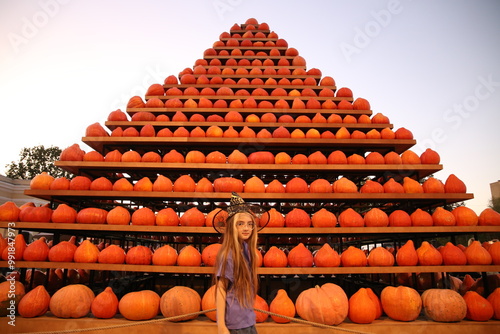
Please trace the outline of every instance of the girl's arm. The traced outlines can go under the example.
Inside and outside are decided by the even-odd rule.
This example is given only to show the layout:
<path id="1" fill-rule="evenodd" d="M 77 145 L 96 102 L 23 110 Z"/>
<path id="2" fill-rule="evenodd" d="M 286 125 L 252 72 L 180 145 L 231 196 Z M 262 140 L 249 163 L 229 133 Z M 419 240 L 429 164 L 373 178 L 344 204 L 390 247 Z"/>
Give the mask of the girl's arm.
<path id="1" fill-rule="evenodd" d="M 221 277 L 217 282 L 216 291 L 216 312 L 217 318 L 218 334 L 227 334 L 230 332 L 227 328 L 225 323 L 226 301 L 226 294 L 228 282 L 225 278 Z"/>

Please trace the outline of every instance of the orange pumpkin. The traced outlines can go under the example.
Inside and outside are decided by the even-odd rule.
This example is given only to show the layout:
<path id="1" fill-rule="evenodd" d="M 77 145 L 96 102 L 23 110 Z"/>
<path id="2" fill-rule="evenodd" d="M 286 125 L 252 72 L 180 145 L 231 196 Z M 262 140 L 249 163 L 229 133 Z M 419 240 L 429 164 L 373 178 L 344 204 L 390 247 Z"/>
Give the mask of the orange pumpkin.
<path id="1" fill-rule="evenodd" d="M 8 201 L 1 205 L 0 206 L 0 221 L 18 222 L 19 216 L 21 210 L 20 209 L 15 203 L 11 201 Z"/>
<path id="2" fill-rule="evenodd" d="M 124 178 L 119 178 L 121 179 L 116 180 L 113 185 L 113 191 L 132 191 L 134 190 L 134 186 L 128 179 Z"/>
<path id="3" fill-rule="evenodd" d="M 29 318 L 41 316 L 45 314 L 48 310 L 50 301 L 50 296 L 43 285 L 38 285 L 33 289 L 26 294 L 20 301 L 17 308 L 18 312 L 21 316 L 25 318 Z"/>
<path id="4" fill-rule="evenodd" d="M 302 178 L 299 177 L 295 177 L 293 178 L 287 182 L 285 187 L 286 193 L 308 193 L 309 191 L 309 187 L 306 181 Z"/>
<path id="5" fill-rule="evenodd" d="M 424 191 L 424 193 L 445 193 L 445 188 L 443 183 L 439 180 L 433 177 L 429 177 L 428 179 L 423 182 L 422 187 Z"/>
<path id="6" fill-rule="evenodd" d="M 431 215 L 427 212 L 419 208 L 418 208 L 410 215 L 412 227 L 413 226 L 432 226 L 433 224 L 433 219 Z"/>
<path id="7" fill-rule="evenodd" d="M 299 243 L 299 244 L 291 249 L 288 255 L 288 262 L 291 267 L 312 267 L 313 263 L 313 256 L 310 250 L 305 247 L 303 243 Z"/>
<path id="8" fill-rule="evenodd" d="M 362 216 L 351 208 L 349 208 L 345 210 L 339 215 L 339 225 L 342 227 L 363 227 L 364 225 L 364 220 Z"/>
<path id="9" fill-rule="evenodd" d="M 348 316 L 351 321 L 355 323 L 362 324 L 367 324 L 371 323 L 376 319 L 377 315 L 377 306 L 375 302 L 371 299 L 368 293 L 366 288 L 361 288 L 349 298 L 349 307 Z"/>
<path id="10" fill-rule="evenodd" d="M 454 245 L 450 242 L 446 242 L 445 246 L 441 247 L 438 249 L 442 256 L 444 265 L 463 265 L 467 264 L 467 258 L 464 252 L 458 247 Z"/>
<path id="11" fill-rule="evenodd" d="M 49 305 L 50 310 L 53 315 L 60 318 L 80 318 L 88 315 L 90 311 L 91 305 L 95 297 L 93 291 L 87 286 L 80 284 L 71 284 L 73 285 L 68 285 L 56 291 L 51 297 Z"/>
<path id="12" fill-rule="evenodd" d="M 96 245 L 93 244 L 90 240 L 86 239 L 78 246 L 74 253 L 74 262 L 85 263 L 96 263 L 100 252 Z"/>
<path id="13" fill-rule="evenodd" d="M 155 225 L 156 217 L 155 213 L 151 209 L 147 207 L 143 207 L 134 211 L 131 217 L 131 224 L 134 225 L 146 225 L 151 226 Z"/>
<path id="14" fill-rule="evenodd" d="M 269 312 L 269 306 L 265 300 L 260 296 L 256 294 L 253 307 L 256 309 L 265 311 Z M 267 313 L 260 312 L 256 310 L 254 310 L 256 317 L 256 322 L 258 323 L 265 322 L 269 316 L 268 315 Z"/>
<path id="15" fill-rule="evenodd" d="M 154 318 L 159 313 L 160 307 L 160 296 L 156 292 L 149 290 L 143 290 L 141 291 L 129 292 L 122 297 L 119 302 L 118 307 L 120 314 L 124 317 L 129 320 L 148 320 Z"/>
<path id="16" fill-rule="evenodd" d="M 364 222 L 365 226 L 370 227 L 385 227 L 389 225 L 389 218 L 387 214 L 383 211 L 377 208 L 372 208 L 365 214 L 364 218 Z"/>
<path id="17" fill-rule="evenodd" d="M 355 183 L 345 177 L 343 177 L 333 182 L 332 188 L 333 186 L 333 192 L 336 193 L 357 193 L 358 189 Z"/>
<path id="18" fill-rule="evenodd" d="M 314 263 L 316 267 L 339 267 L 341 262 L 339 254 L 326 242 L 319 250 L 314 253 Z"/>
<path id="19" fill-rule="evenodd" d="M 94 317 L 102 319 L 106 319 L 113 318 L 116 314 L 118 310 L 119 301 L 117 297 L 113 291 L 111 287 L 108 286 L 99 294 L 95 297 L 91 304 L 91 311 Z"/>
<path id="20" fill-rule="evenodd" d="M 414 246 L 413 240 L 409 240 L 397 251 L 396 256 L 396 263 L 400 266 L 414 266 L 418 264 L 418 259 L 419 261 L 418 255 Z"/>
<path id="21" fill-rule="evenodd" d="M 87 224 L 105 224 L 106 222 L 106 218 L 108 213 L 106 210 L 98 208 L 84 208 L 77 213 L 76 219 L 76 223 Z"/>
<path id="22" fill-rule="evenodd" d="M 204 213 L 200 211 L 197 207 L 193 207 L 184 212 L 181 216 L 179 222 L 181 226 L 204 226 L 205 224 L 205 217 Z"/>
<path id="23" fill-rule="evenodd" d="M 190 245 L 187 245 L 180 250 L 177 260 L 177 265 L 182 266 L 195 266 L 199 267 L 201 265 L 202 261 L 202 257 L 200 252 L 194 247 Z"/>
<path id="24" fill-rule="evenodd" d="M 276 295 L 271 302 L 269 306 L 270 312 L 292 318 L 295 317 L 296 312 L 295 305 L 288 295 L 284 289 L 279 289 Z M 274 315 L 270 315 L 274 322 L 279 323 L 289 323 L 291 320 Z"/>
<path id="25" fill-rule="evenodd" d="M 53 211 L 51 217 L 51 221 L 54 223 L 63 223 L 68 224 L 75 223 L 76 221 L 77 215 L 77 211 L 73 208 L 63 203 L 64 204 L 59 204 L 57 208 Z"/>
<path id="26" fill-rule="evenodd" d="M 446 180 L 445 183 L 444 188 L 446 193 L 466 193 L 466 187 L 465 183 L 453 174 L 450 174 Z"/>
<path id="27" fill-rule="evenodd" d="M 424 191 L 422 185 L 417 181 L 408 177 L 404 177 L 403 182 L 403 188 L 405 193 L 424 193 Z"/>
<path id="28" fill-rule="evenodd" d="M 328 325 L 337 325 L 343 322 L 347 316 L 348 312 L 348 301 L 347 297 L 342 289 L 334 284 L 330 283 L 327 283 L 322 286 L 318 286 L 302 291 L 297 298 L 295 303 L 297 314 L 303 319 Z"/>
<path id="29" fill-rule="evenodd" d="M 152 191 L 159 192 L 171 192 L 173 189 L 173 184 L 171 180 L 169 178 L 162 175 L 158 175 L 158 176 L 154 183 L 153 184 Z"/>
<path id="30" fill-rule="evenodd" d="M 463 297 L 466 303 L 467 307 L 466 318 L 470 320 L 477 321 L 487 321 L 492 318 L 494 314 L 494 310 L 492 304 L 485 298 L 476 292 L 474 291 L 467 291 Z"/>
<path id="31" fill-rule="evenodd" d="M 271 247 L 265 254 L 263 258 L 263 263 L 265 267 L 286 267 L 288 264 L 288 260 L 287 256 L 284 252 L 284 251 L 280 249 L 275 246 L 271 246 Z"/>
<path id="32" fill-rule="evenodd" d="M 133 191 L 140 191 L 149 192 L 153 191 L 153 184 L 149 178 L 147 177 L 143 177 L 143 178 L 139 180 L 135 183 L 133 187 Z"/>
<path id="33" fill-rule="evenodd" d="M 211 244 L 205 247 L 202 251 L 201 255 L 203 264 L 206 266 L 214 266 L 215 264 L 217 255 L 222 245 L 219 243 L 214 243 L 216 244 Z"/>
<path id="34" fill-rule="evenodd" d="M 321 209 L 313 214 L 311 218 L 312 226 L 315 227 L 335 227 L 337 223 L 337 219 L 335 215 L 331 212 L 325 209 L 326 208 L 321 208 Z"/>
<path id="35" fill-rule="evenodd" d="M 435 151 L 429 148 L 427 148 L 420 156 L 420 157 L 422 164 L 439 164 L 440 160 L 440 158 L 439 154 Z"/>
<path id="36" fill-rule="evenodd" d="M 260 220 L 261 223 L 268 222 L 266 226 L 269 227 L 284 227 L 285 225 L 285 219 L 283 215 L 274 208 L 271 208 L 271 209 L 263 214 Z"/>
<path id="37" fill-rule="evenodd" d="M 173 187 L 173 191 L 176 192 L 194 192 L 196 187 L 196 183 L 190 175 L 182 175 L 174 181 Z"/>
<path id="38" fill-rule="evenodd" d="M 394 255 L 388 250 L 384 247 L 376 247 L 371 250 L 367 258 L 368 264 L 370 266 L 393 266 L 395 261 Z"/>
<path id="39" fill-rule="evenodd" d="M 360 249 L 353 246 L 349 246 L 348 249 L 341 253 L 341 263 L 343 267 L 365 267 L 367 264 L 367 258 L 364 252 Z"/>
<path id="40" fill-rule="evenodd" d="M 21 206 L 19 216 L 19 220 L 23 222 L 50 222 L 53 211 L 50 207 L 50 204 L 46 204 L 41 206 Z"/>
<path id="41" fill-rule="evenodd" d="M 285 226 L 288 227 L 310 227 L 311 225 L 311 219 L 309 215 L 305 210 L 299 208 L 295 208 L 286 214 L 285 219 Z"/>
<path id="42" fill-rule="evenodd" d="M 500 318 L 500 287 L 497 287 L 487 298 L 487 299 L 491 304 L 494 310 L 494 313 L 493 318 L 497 320 L 499 320 Z"/>
<path id="43" fill-rule="evenodd" d="M 451 212 L 447 210 L 442 207 L 437 207 L 432 215 L 433 220 L 433 224 L 436 226 L 452 226 L 456 225 L 456 221 L 455 217 Z"/>
<path id="44" fill-rule="evenodd" d="M 454 215 L 456 222 L 456 226 L 475 226 L 478 224 L 479 218 L 477 214 L 471 209 L 467 207 L 463 206 L 460 206 L 455 208 L 450 212 Z"/>
<path id="45" fill-rule="evenodd" d="M 112 225 L 129 225 L 129 224 L 131 220 L 131 215 L 129 211 L 129 210 L 124 207 L 120 206 L 116 206 L 115 208 L 111 209 L 108 213 L 106 217 L 106 223 Z"/>
<path id="46" fill-rule="evenodd" d="M 245 182 L 244 187 L 244 192 L 247 193 L 265 193 L 265 189 L 266 189 L 264 182 L 258 177 L 257 176 L 253 176 Z"/>
<path id="47" fill-rule="evenodd" d="M 500 241 L 496 241 L 487 249 L 490 254 L 492 258 L 492 264 L 497 265 L 499 265 L 500 263 Z"/>
<path id="48" fill-rule="evenodd" d="M 28 245 L 25 249 L 23 253 L 23 259 L 26 261 L 46 261 L 48 257 L 49 247 L 46 242 L 46 237 L 42 237 L 34 241 Z"/>
<path id="49" fill-rule="evenodd" d="M 481 226 L 500 226 L 500 213 L 496 211 L 491 208 L 485 208 L 480 214 L 478 220 L 478 225 Z"/>
<path id="50" fill-rule="evenodd" d="M 410 215 L 406 212 L 402 210 L 394 210 L 389 216 L 389 226 L 393 226 L 406 227 L 411 226 L 411 220 Z"/>
<path id="51" fill-rule="evenodd" d="M 244 189 L 244 183 L 240 180 L 236 178 L 230 177 L 220 177 L 216 179 L 215 179 L 213 183 L 215 192 L 231 192 L 242 193 Z"/>
<path id="52" fill-rule="evenodd" d="M 402 286 L 395 287 L 391 286 L 387 286 L 382 290 L 380 299 L 382 304 L 383 310 L 391 319 L 401 321 L 412 321 L 416 320 L 420 313 L 422 308 L 422 300 L 419 293 L 413 288 Z"/>
<path id="53" fill-rule="evenodd" d="M 159 226 L 178 226 L 180 222 L 180 220 L 178 214 L 171 208 L 166 208 L 159 211 L 156 216 L 156 220 L 155 224 Z"/>
<path id="54" fill-rule="evenodd" d="M 215 309 L 216 307 L 216 303 L 215 299 L 216 295 L 216 285 L 212 285 L 204 294 L 201 300 L 201 310 L 206 311 L 206 310 Z M 216 311 L 212 311 L 210 312 L 206 312 L 205 315 L 211 320 L 215 322 L 216 320 Z"/>
<path id="55" fill-rule="evenodd" d="M 227 162 L 231 164 L 248 164 L 248 157 L 243 153 L 238 150 L 234 150 L 228 157 L 228 161 Z"/>
<path id="56" fill-rule="evenodd" d="M 125 258 L 126 256 L 125 252 L 120 246 L 116 245 L 109 245 L 101 251 L 100 252 L 97 259 L 97 262 L 101 263 L 110 264 L 122 264 L 125 262 Z"/>
<path id="57" fill-rule="evenodd" d="M 59 158 L 60 161 L 82 161 L 85 154 L 85 151 L 81 150 L 81 149 L 78 144 L 74 144 L 62 150 L 61 154 Z"/>
<path id="58" fill-rule="evenodd" d="M 420 247 L 416 250 L 418 258 L 418 264 L 424 266 L 430 266 L 441 265 L 443 261 L 441 253 L 431 244 L 427 241 L 423 241 Z"/>
<path id="59" fill-rule="evenodd" d="M 165 292 L 160 299 L 160 310 L 164 317 L 173 317 L 185 314 L 194 313 L 201 310 L 201 297 L 196 291 L 188 287 L 182 286 L 174 286 Z M 195 319 L 198 315 L 191 315 L 193 316 L 182 317 L 171 321 L 175 322 Z"/>
<path id="60" fill-rule="evenodd" d="M 383 185 L 384 189 L 384 192 L 387 193 L 404 193 L 405 191 L 404 186 L 397 182 L 392 178 L 391 178 Z"/>
<path id="61" fill-rule="evenodd" d="M 49 262 L 72 262 L 74 258 L 74 254 L 77 248 L 75 244 L 75 238 L 73 237 L 68 241 L 62 241 L 50 248 L 48 255 Z"/>
<path id="62" fill-rule="evenodd" d="M 142 245 L 138 245 L 129 249 L 126 254 L 125 261 L 128 264 L 146 265 L 150 265 L 152 261 L 152 256 L 153 254 L 150 248 L 147 247 Z"/>
<path id="63" fill-rule="evenodd" d="M 475 240 L 466 248 L 465 253 L 467 260 L 468 265 L 490 265 L 492 262 L 492 258 L 489 252 L 483 247 L 479 241 Z"/>
<path id="64" fill-rule="evenodd" d="M 153 265 L 172 266 L 176 264 L 178 255 L 176 250 L 172 247 L 169 245 L 165 245 L 160 247 L 155 250 L 152 257 L 152 261 Z"/>
<path id="65" fill-rule="evenodd" d="M 23 259 L 24 252 L 27 246 L 25 239 L 23 234 L 17 234 L 14 238 L 14 247 L 13 260 L 20 261 Z M 12 260 L 11 255 L 12 257 L 12 248 L 10 247 L 5 247 L 2 252 L 2 260 L 6 261 L 8 260 Z"/>
<path id="66" fill-rule="evenodd" d="M 35 176 L 30 182 L 30 189 L 35 190 L 49 190 L 50 188 L 51 183 L 54 181 L 54 177 L 53 177 L 46 172 L 42 172 L 42 173 Z"/>
<path id="67" fill-rule="evenodd" d="M 465 301 L 459 293 L 450 289 L 427 289 L 421 294 L 422 304 L 425 315 L 432 320 L 439 322 L 455 322 L 463 320 L 465 318 L 467 310 L 467 306 Z"/>

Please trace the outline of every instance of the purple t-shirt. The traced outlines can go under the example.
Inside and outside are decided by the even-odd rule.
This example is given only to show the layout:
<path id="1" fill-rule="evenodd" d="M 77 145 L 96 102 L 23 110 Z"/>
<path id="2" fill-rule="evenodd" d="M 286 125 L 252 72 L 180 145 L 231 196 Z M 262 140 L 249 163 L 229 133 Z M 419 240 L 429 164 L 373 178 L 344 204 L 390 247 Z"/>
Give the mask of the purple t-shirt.
<path id="1" fill-rule="evenodd" d="M 217 277 L 224 277 L 229 281 L 228 288 L 226 292 L 226 303 L 225 322 L 228 329 L 239 329 L 249 327 L 256 324 L 256 316 L 253 308 L 242 308 L 236 298 L 234 289 L 232 289 L 234 282 L 234 263 L 232 253 L 229 253 L 226 264 L 225 273 L 221 273 L 222 268 L 221 268 L 220 264 L 217 273 Z M 243 246 L 245 254 L 244 258 L 248 261 L 249 257 L 248 245 L 244 241 Z"/>

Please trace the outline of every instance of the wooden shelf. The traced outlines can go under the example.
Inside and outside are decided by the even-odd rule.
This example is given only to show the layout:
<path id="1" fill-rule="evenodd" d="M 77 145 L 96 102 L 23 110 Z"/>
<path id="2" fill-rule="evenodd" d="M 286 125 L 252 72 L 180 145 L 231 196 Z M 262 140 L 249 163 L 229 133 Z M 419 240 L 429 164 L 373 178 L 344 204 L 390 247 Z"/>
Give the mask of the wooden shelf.
<path id="1" fill-rule="evenodd" d="M 500 233 L 500 226 L 431 226 L 427 227 L 419 226 L 412 226 L 410 227 L 336 227 L 328 228 L 310 227 L 306 228 L 290 227 L 266 227 L 259 231 L 259 235 L 269 235 L 273 236 L 290 235 L 321 235 L 326 234 L 332 236 L 383 234 L 455 234 L 462 233 L 466 234 L 479 233 Z M 38 231 L 107 231 L 131 233 L 157 233 L 164 234 L 168 233 L 173 235 L 196 234 L 218 234 L 212 227 L 176 226 L 160 226 L 126 225 L 90 224 L 69 224 L 55 223 L 33 222 L 14 222 L 14 229 L 20 229 Z M 13 228 L 11 222 L 0 222 L 0 228 L 5 228 L 9 227 Z"/>
<path id="2" fill-rule="evenodd" d="M 267 56 L 253 55 L 206 55 L 203 57 L 205 60 L 218 59 L 230 59 L 232 58 L 236 60 L 241 59 L 247 59 L 251 60 L 256 59 L 268 59 L 275 60 L 279 61 L 282 57 L 290 61 L 292 61 L 295 56 L 289 56 L 283 55 L 277 56 L 273 56 L 265 55 Z"/>
<path id="3" fill-rule="evenodd" d="M 201 65 L 207 70 L 214 66 L 219 68 L 222 70 L 226 68 L 236 69 L 241 68 L 247 69 L 250 70 L 256 68 L 263 70 L 267 68 L 272 68 L 276 69 L 283 68 L 287 68 L 293 71 L 295 69 L 302 69 L 306 70 L 307 68 L 306 66 L 302 66 L 282 65 L 278 65 L 274 64 L 276 65 L 268 65 L 270 66 L 262 65 L 258 66 L 246 65 L 216 65 L 218 66 L 212 65 Z M 299 87 L 297 86 L 296 85 L 295 89 Z"/>
<path id="4" fill-rule="evenodd" d="M 212 47 L 213 49 L 217 51 L 224 50 L 233 50 L 238 49 L 244 51 L 248 50 L 255 51 L 269 51 L 273 49 L 276 49 L 280 51 L 285 51 L 289 48 L 288 47 L 280 46 L 229 46 L 226 45 L 222 46 L 218 46 Z"/>
<path id="5" fill-rule="evenodd" d="M 474 265 L 446 266 L 443 265 L 439 266 L 401 266 L 379 267 L 284 267 L 277 268 L 267 267 L 258 267 L 258 274 L 265 275 L 327 275 L 350 274 L 414 273 L 427 272 L 496 272 L 500 271 L 500 265 Z M 84 263 L 66 262 L 29 261 L 15 261 L 15 268 L 51 268 L 97 270 L 140 272 L 147 272 L 177 274 L 211 274 L 215 271 L 213 267 L 171 266 L 143 265 L 121 264 Z M 0 267 L 8 267 L 8 261 L 0 261 Z"/>
<path id="6" fill-rule="evenodd" d="M 49 311 L 46 315 L 34 318 L 28 318 L 16 317 L 15 327 L 9 325 L 7 320 L 0 322 L 0 333 L 34 333 L 43 331 L 56 332 L 70 329 L 76 331 L 80 329 L 85 333 L 98 334 L 102 333 L 111 334 L 123 334 L 125 330 L 127 334 L 160 333 L 177 333 L 181 334 L 194 333 L 217 334 L 217 324 L 203 315 L 193 320 L 178 322 L 171 322 L 167 321 L 148 323 L 140 323 L 124 319 L 120 314 L 110 319 L 97 319 L 91 316 L 75 319 L 56 318 Z M 334 327 L 338 331 L 297 323 L 280 324 L 273 322 L 270 317 L 266 322 L 256 324 L 256 328 L 259 334 L 331 334 L 337 332 L 342 332 L 380 334 L 419 334 L 429 332 L 433 334 L 472 334 L 497 333 L 500 329 L 500 322 L 493 320 L 483 322 L 464 320 L 452 323 L 435 322 L 422 317 L 410 322 L 395 321 L 383 316 L 370 324 L 354 324 L 347 319 L 339 325 Z M 114 327 L 110 326 L 130 325 L 126 327 Z M 152 320 L 164 318 L 160 315 Z M 103 329 L 95 330 L 89 330 L 96 327 Z M 108 326 L 112 328 L 103 328 Z"/>
<path id="7" fill-rule="evenodd" d="M 230 138 L 208 137 L 83 137 L 82 141 L 93 149 L 103 154 L 116 149 L 120 150 L 129 149 L 142 150 L 146 151 L 155 150 L 162 147 L 169 148 L 197 148 L 207 145 L 215 150 L 233 148 L 237 148 L 243 152 L 247 150 L 256 151 L 264 150 L 269 151 L 280 152 L 285 148 L 290 151 L 297 150 L 301 151 L 314 149 L 314 151 L 324 149 L 352 151 L 358 151 L 361 149 L 367 152 L 376 151 L 384 154 L 393 151 L 399 154 L 409 149 L 417 143 L 414 139 L 403 139 L 312 139 L 306 138 L 302 139 L 282 138 Z"/>
<path id="8" fill-rule="evenodd" d="M 369 193 L 322 193 L 316 194 L 306 193 L 298 194 L 294 193 L 282 194 L 260 193 L 241 193 L 240 196 L 246 201 L 270 203 L 304 202 L 309 203 L 315 202 L 322 203 L 348 203 L 371 202 L 396 203 L 407 202 L 415 202 L 425 206 L 449 204 L 467 200 L 473 198 L 473 194 L 459 193 L 451 194 L 433 194 L 429 193 L 421 194 L 409 194 L 381 193 L 377 194 Z M 187 192 L 160 192 L 126 191 L 54 190 L 31 190 L 29 189 L 24 191 L 24 195 L 31 196 L 49 201 L 52 200 L 63 203 L 69 203 L 77 201 L 81 199 L 110 200 L 110 199 L 121 200 L 142 201 L 146 200 L 169 201 L 188 201 L 192 202 L 203 201 L 217 201 L 226 202 L 232 194 L 224 192 L 205 193 Z"/>
<path id="9" fill-rule="evenodd" d="M 328 173 L 328 175 L 364 175 L 368 174 L 377 176 L 380 175 L 392 175 L 400 177 L 416 175 L 418 179 L 422 178 L 442 170 L 442 165 L 421 164 L 419 165 L 406 165 L 382 164 L 372 165 L 368 164 L 364 165 L 340 164 L 291 164 L 287 165 L 279 164 L 241 164 L 193 163 L 174 163 L 110 162 L 72 161 L 55 161 L 55 165 L 64 169 L 76 175 L 85 174 L 97 177 L 110 172 L 125 172 L 146 173 L 149 171 L 155 174 L 165 171 L 188 172 L 194 170 L 198 171 L 211 172 L 218 170 L 229 175 L 231 171 L 251 172 L 256 171 L 260 171 L 265 173 L 284 172 L 296 174 L 311 173 Z"/>
<path id="10" fill-rule="evenodd" d="M 256 75 L 250 74 L 229 74 L 225 75 L 221 74 L 206 74 L 193 74 L 194 77 L 197 78 L 202 75 L 203 75 L 210 79 L 214 77 L 219 77 L 223 79 L 231 78 L 236 79 L 245 78 L 249 79 L 257 78 L 266 79 L 273 78 L 278 81 L 283 78 L 294 79 L 299 79 L 312 78 L 318 81 L 322 79 L 321 75 L 317 75 L 303 74 L 304 75 L 296 74 L 260 74 Z M 244 56 L 244 58 L 250 58 L 250 56 Z M 261 56 L 256 58 L 262 58 Z"/>
<path id="11" fill-rule="evenodd" d="M 350 102 L 354 101 L 352 97 L 333 97 L 311 96 L 275 96 L 267 95 L 269 96 L 239 95 L 159 95 L 157 96 L 146 96 L 145 99 L 148 100 L 152 98 L 159 98 L 160 100 L 177 99 L 184 101 L 190 99 L 197 101 L 201 98 L 205 98 L 213 101 L 222 100 L 246 100 L 252 98 L 259 102 L 260 100 L 271 101 L 285 100 L 286 101 L 293 102 L 294 98 L 298 98 L 306 103 L 311 97 L 320 102 L 323 102 L 327 100 L 331 100 L 334 102 L 339 102 L 345 100 Z"/>
<path id="12" fill-rule="evenodd" d="M 218 40 L 225 42 L 229 40 L 235 40 L 240 41 L 240 42 L 244 40 L 257 41 L 271 41 L 275 42 L 279 39 L 278 38 L 260 37 L 223 37 L 225 38 L 221 38 Z M 264 33 L 265 34 L 262 30 L 257 30 Z"/>
<path id="13" fill-rule="evenodd" d="M 304 114 L 313 115 L 317 113 L 320 113 L 324 115 L 337 114 L 341 116 L 350 115 L 355 116 L 363 115 L 372 116 L 372 110 L 358 110 L 336 109 L 290 109 L 246 108 L 237 108 L 236 110 L 242 114 L 249 114 L 254 113 L 260 115 L 267 113 L 273 113 L 277 115 L 281 115 L 285 113 L 291 115 L 299 115 Z M 141 111 L 155 113 L 153 114 L 169 113 L 169 112 L 173 114 L 178 111 L 182 111 L 184 113 L 216 114 L 224 115 L 232 109 L 226 108 L 127 108 L 126 110 L 129 116 Z"/>

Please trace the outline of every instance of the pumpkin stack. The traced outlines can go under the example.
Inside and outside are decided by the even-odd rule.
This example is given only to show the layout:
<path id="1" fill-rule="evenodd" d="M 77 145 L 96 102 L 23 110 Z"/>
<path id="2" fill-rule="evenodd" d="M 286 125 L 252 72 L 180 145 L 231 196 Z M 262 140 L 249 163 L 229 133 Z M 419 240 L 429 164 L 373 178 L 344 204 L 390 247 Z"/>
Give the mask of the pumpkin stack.
<path id="1" fill-rule="evenodd" d="M 322 74 L 320 69 L 308 67 L 304 58 L 265 23 L 250 18 L 243 24 L 236 24 L 203 52 L 202 57 L 176 75 L 168 75 L 163 82 L 151 84 L 143 96 L 131 96 L 125 111 L 111 111 L 104 123 L 89 124 L 82 141 L 93 150 L 85 153 L 77 143 L 65 149 L 56 165 L 76 174 L 72 180 L 54 180 L 45 175 L 35 180 L 25 194 L 57 201 L 61 199 L 78 212 L 60 206 L 49 213 L 60 223 L 123 224 L 121 231 L 129 233 L 129 225 L 149 225 L 193 229 L 211 226 L 215 208 L 227 205 L 232 191 L 238 192 L 246 201 L 261 205 L 271 218 L 267 228 L 298 229 L 301 237 L 294 238 L 287 257 L 282 250 L 270 246 L 263 258 L 264 265 L 282 267 L 339 266 L 391 266 L 394 262 L 383 261 L 389 253 L 380 248 L 367 259 L 362 250 L 352 247 L 360 239 L 336 237 L 315 257 L 312 251 L 325 246 L 325 238 L 313 238 L 306 235 L 331 234 L 337 228 L 353 235 L 364 228 L 406 227 L 437 225 L 500 225 L 500 218 L 490 213 L 482 220 L 464 209 L 451 212 L 439 207 L 472 198 L 462 181 L 453 174 L 443 182 L 431 176 L 442 169 L 438 152 L 428 149 L 419 155 L 410 149 L 417 143 L 410 130 L 403 127 L 395 128 L 386 115 L 372 112 L 370 103 L 347 87 L 338 87 L 333 77 Z M 148 263 L 163 265 L 178 264 L 188 266 L 212 265 L 214 255 L 199 249 L 180 251 L 180 246 L 175 250 L 161 249 L 177 257 L 172 261 L 153 256 Z M 347 255 L 338 259 L 338 254 L 361 251 L 362 264 L 349 264 Z M 314 317 L 301 298 L 296 311 L 306 319 Z M 328 285 L 310 289 L 309 294 L 328 295 Z M 347 316 L 347 310 L 340 315 L 327 315 L 330 323 L 336 324 Z M 70 218 L 66 221 L 60 216 L 63 208 Z M 322 253 L 336 254 L 333 260 Z M 143 231 L 154 231 L 151 226 L 145 226 Z M 452 233 L 452 226 L 440 232 Z M 196 253 L 196 261 L 186 255 Z M 45 209 L 46 221 L 52 221 Z M 166 243 L 159 243 L 155 249 L 160 249 Z"/>

